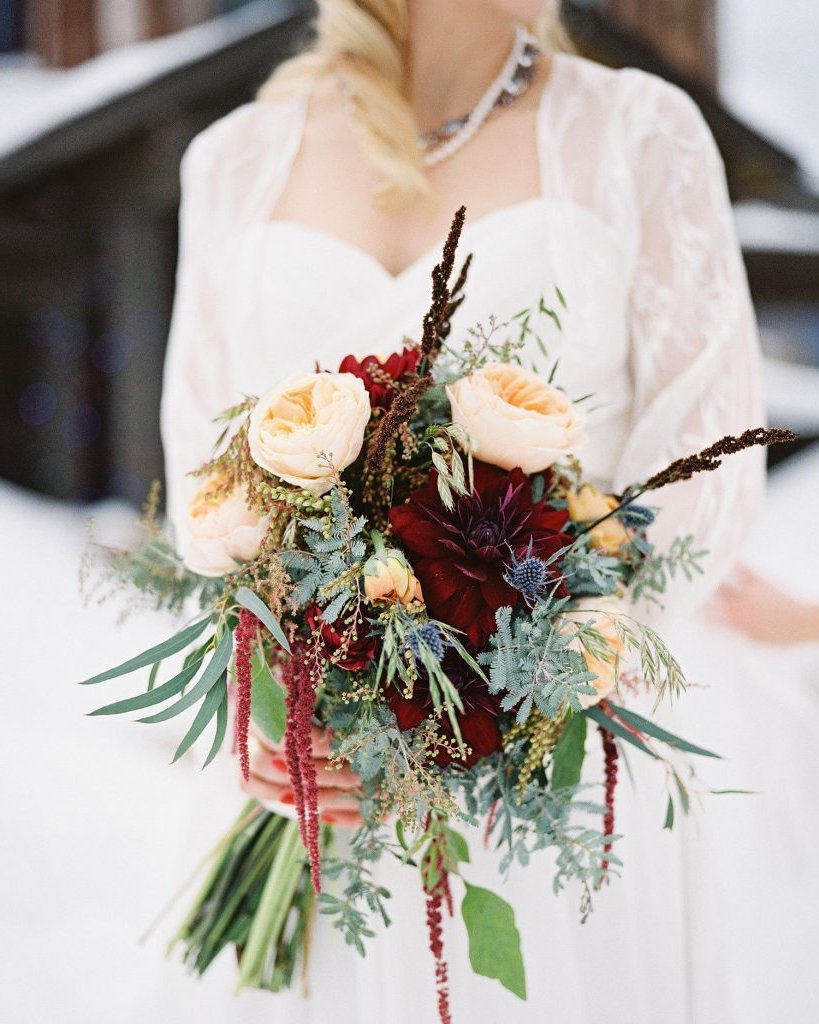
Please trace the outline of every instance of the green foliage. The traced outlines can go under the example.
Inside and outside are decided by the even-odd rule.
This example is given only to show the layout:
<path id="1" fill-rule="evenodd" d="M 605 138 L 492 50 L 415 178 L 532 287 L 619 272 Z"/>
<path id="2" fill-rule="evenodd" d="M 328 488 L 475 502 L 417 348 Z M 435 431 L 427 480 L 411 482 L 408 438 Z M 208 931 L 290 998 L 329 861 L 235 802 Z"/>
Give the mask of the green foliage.
<path id="1" fill-rule="evenodd" d="M 667 554 L 657 556 L 649 547 L 647 556 L 640 563 L 630 582 L 630 593 L 634 602 L 643 598 L 654 604 L 661 603 L 656 595 L 666 592 L 669 581 L 674 579 L 679 572 L 690 582 L 704 571 L 701 563 L 708 553 L 706 550 L 693 550 L 694 537 L 690 535 L 685 537 L 678 537 L 673 541 Z"/>
<path id="2" fill-rule="evenodd" d="M 349 854 L 347 858 L 329 857 L 323 861 L 323 876 L 342 882 L 341 895 L 324 892 L 318 897 L 319 912 L 330 917 L 334 926 L 341 932 L 347 944 L 353 946 L 361 956 L 365 955 L 365 940 L 375 935 L 370 923 L 370 916 L 378 916 L 386 927 L 391 923 L 385 904 L 390 897 L 389 891 L 375 882 L 373 876 L 373 865 L 388 851 L 400 856 L 400 852 L 389 844 L 380 822 L 366 822 L 355 832 L 350 843 Z"/>
<path id="3" fill-rule="evenodd" d="M 502 985 L 522 999 L 526 1000 L 526 985 L 524 965 L 520 945 L 520 935 L 516 926 L 513 908 L 505 901 L 489 890 L 465 883 L 466 892 L 462 905 L 462 914 L 468 934 L 470 963 L 476 974 L 499 980 Z"/>
<path id="4" fill-rule="evenodd" d="M 626 649 L 638 654 L 641 673 L 644 679 L 656 692 L 655 708 L 666 695 L 672 698 L 677 697 L 685 690 L 686 682 L 682 668 L 658 633 L 648 626 L 625 615 L 617 615 L 613 620 L 618 638 Z"/>
<path id="5" fill-rule="evenodd" d="M 168 639 L 115 667 L 82 681 L 81 685 L 91 685 L 129 674 L 141 668 L 154 665 L 183 650 L 187 647 L 204 631 L 208 624 L 209 619 L 203 619 L 186 627 Z"/>
<path id="6" fill-rule="evenodd" d="M 251 715 L 254 723 L 271 742 L 280 743 L 285 733 L 286 710 L 284 690 L 270 671 L 262 646 L 258 644 L 252 655 Z"/>
<path id="7" fill-rule="evenodd" d="M 496 614 L 497 633 L 490 640 L 491 650 L 478 657 L 481 663 L 490 666 L 490 692 L 504 694 L 501 704 L 504 710 L 516 709 L 516 718 L 519 723 L 525 722 L 534 706 L 548 718 L 555 718 L 567 705 L 577 712 L 581 710 L 580 695 L 592 695 L 596 692 L 589 684 L 596 676 L 588 671 L 582 654 L 577 648 L 593 630 L 587 624 L 558 629 L 552 618 L 567 607 L 567 601 L 546 599 L 539 602 L 529 615 L 513 615 L 512 608 L 502 607 Z"/>
<path id="8" fill-rule="evenodd" d="M 563 791 L 579 786 L 585 753 L 585 746 L 587 731 L 587 718 L 581 714 L 573 714 L 564 728 L 552 753 L 552 763 L 550 781 L 552 790 Z"/>
<path id="9" fill-rule="evenodd" d="M 290 645 L 279 623 L 275 618 L 268 607 L 260 597 L 247 587 L 240 587 L 235 593 L 234 598 L 239 605 L 251 612 L 261 621 L 277 642 L 286 652 L 290 653 Z"/>
<path id="10" fill-rule="evenodd" d="M 360 567 L 366 558 L 367 548 L 363 535 L 367 520 L 353 515 L 347 495 L 338 486 L 330 492 L 328 517 L 302 519 L 298 521 L 307 550 L 292 550 L 281 553 L 283 564 L 296 584 L 294 600 L 301 608 L 314 600 L 323 606 L 322 617 L 328 623 L 333 623 L 351 601 L 359 596 L 358 582 Z"/>
<path id="11" fill-rule="evenodd" d="M 191 599 L 195 599 L 201 609 L 211 608 L 224 592 L 224 580 L 200 576 L 190 571 L 176 552 L 173 540 L 154 523 L 143 523 L 141 540 L 130 550 L 107 546 L 94 541 L 93 533 L 83 561 L 81 577 L 82 592 L 85 600 L 101 603 L 121 592 L 130 594 L 135 591 L 141 595 L 146 606 L 155 610 L 166 610 L 174 614 L 182 612 Z M 122 617 L 126 616 L 135 604 L 131 596 Z"/>
<path id="12" fill-rule="evenodd" d="M 563 569 L 568 587 L 573 597 L 610 595 L 622 587 L 625 579 L 625 571 L 622 561 L 618 558 L 605 555 L 590 546 L 588 535 L 583 535 L 572 545 L 563 561 Z"/>

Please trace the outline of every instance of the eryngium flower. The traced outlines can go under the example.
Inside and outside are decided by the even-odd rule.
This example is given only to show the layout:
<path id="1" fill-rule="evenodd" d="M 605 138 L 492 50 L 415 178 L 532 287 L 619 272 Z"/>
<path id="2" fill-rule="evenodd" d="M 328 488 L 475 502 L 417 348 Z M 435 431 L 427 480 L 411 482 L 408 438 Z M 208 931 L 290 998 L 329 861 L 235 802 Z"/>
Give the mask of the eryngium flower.
<path id="1" fill-rule="evenodd" d="M 495 612 L 503 606 L 516 607 L 523 597 L 504 577 L 512 560 L 533 556 L 545 562 L 573 542 L 563 531 L 569 515 L 544 501 L 533 502 L 529 480 L 519 468 L 506 472 L 476 461 L 474 468 L 474 492 L 468 496 L 455 496 L 455 507 L 450 513 L 442 503 L 437 487 L 437 475 L 433 470 L 427 483 L 412 493 L 406 504 L 393 508 L 390 515 L 394 532 L 408 555 L 421 585 L 430 615 L 463 631 L 476 651 L 482 649 L 495 631 Z M 560 560 L 548 565 L 549 580 L 552 584 L 561 579 Z M 559 597 L 566 592 L 558 588 Z"/>

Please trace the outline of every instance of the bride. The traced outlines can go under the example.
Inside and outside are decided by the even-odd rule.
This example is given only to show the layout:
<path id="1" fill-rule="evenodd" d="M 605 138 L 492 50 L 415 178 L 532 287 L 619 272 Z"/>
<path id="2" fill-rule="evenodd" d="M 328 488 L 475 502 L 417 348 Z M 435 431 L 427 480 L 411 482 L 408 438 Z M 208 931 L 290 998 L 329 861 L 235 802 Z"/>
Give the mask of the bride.
<path id="1" fill-rule="evenodd" d="M 316 38 L 308 50 L 280 67 L 255 101 L 234 111 L 197 137 L 184 158 L 180 266 L 162 403 L 170 513 L 178 525 L 194 484 L 184 474 L 208 456 L 215 414 L 287 373 L 336 365 L 344 354 L 386 353 L 417 334 L 429 299 L 430 271 L 457 206 L 468 207 L 462 250 L 475 253 L 465 301 L 453 318 L 453 342 L 494 315 L 501 323 L 561 291 L 566 301 L 561 332 L 547 316 L 538 328 L 548 361 L 533 338 L 525 357 L 545 368 L 558 358 L 560 384 L 574 397 L 593 393 L 584 466 L 609 491 L 647 476 L 672 459 L 761 421 L 756 329 L 719 156 L 696 105 L 681 91 L 639 70 L 611 71 L 560 50 L 557 16 L 540 0 L 320 0 Z M 521 1003 L 492 982 L 469 974 L 465 939 L 453 924 L 447 937 L 455 1020 L 483 1023 L 558 1020 L 565 1024 L 731 1021 L 730 1011 L 716 1014 L 696 985 L 698 948 L 687 917 L 681 833 L 661 832 L 663 804 L 643 764 L 636 787 L 623 786 L 617 821 L 624 874 L 597 897 L 595 912 L 581 929 L 573 896 L 551 894 L 548 857 L 500 883 L 493 853 L 474 848 L 468 879 L 500 890 L 517 910 L 530 982 L 529 1002 Z M 392 926 L 361 961 L 319 917 L 310 967 L 310 993 L 244 999 L 218 1018 L 303 1022 L 434 1021 L 432 968 L 426 961 L 423 899 L 396 865 L 382 864 L 383 884 L 392 891 Z M 681 619 L 714 590 L 731 565 L 760 502 L 763 472 L 758 453 L 748 453 L 663 495 L 657 540 L 689 532 L 711 553 L 698 583 L 667 594 L 666 613 Z M 264 750 L 256 757 L 249 792 L 263 799 L 288 799 L 280 758 Z M 340 781 L 334 774 L 321 803 L 328 818 L 342 820 Z"/>

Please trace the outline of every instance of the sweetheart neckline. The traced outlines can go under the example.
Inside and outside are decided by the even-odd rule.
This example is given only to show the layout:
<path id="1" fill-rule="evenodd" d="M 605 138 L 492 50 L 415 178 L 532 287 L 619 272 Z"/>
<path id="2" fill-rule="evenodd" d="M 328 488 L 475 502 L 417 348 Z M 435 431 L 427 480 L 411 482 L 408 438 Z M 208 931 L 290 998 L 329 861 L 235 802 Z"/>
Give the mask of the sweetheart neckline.
<path id="1" fill-rule="evenodd" d="M 430 247 L 397 273 L 392 272 L 372 253 L 360 246 L 326 230 L 284 218 L 265 221 L 262 227 L 272 230 L 276 229 L 294 231 L 322 240 L 353 255 L 376 270 L 389 283 L 398 284 L 422 267 L 431 275 L 433 265 L 437 262 L 444 243 L 443 239 Z M 471 222 L 467 220 L 464 226 L 461 238 L 463 247 L 468 249 L 468 239 L 480 229 L 504 216 L 517 215 L 533 206 L 550 203 L 549 199 L 541 194 L 489 210 Z"/>

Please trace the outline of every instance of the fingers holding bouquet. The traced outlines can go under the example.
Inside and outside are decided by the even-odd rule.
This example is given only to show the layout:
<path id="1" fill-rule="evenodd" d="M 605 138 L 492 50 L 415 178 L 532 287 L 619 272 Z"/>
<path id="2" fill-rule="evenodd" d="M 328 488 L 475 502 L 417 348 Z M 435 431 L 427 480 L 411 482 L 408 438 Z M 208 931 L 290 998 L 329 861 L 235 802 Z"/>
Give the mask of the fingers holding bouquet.
<path id="1" fill-rule="evenodd" d="M 330 757 L 330 735 L 328 730 L 313 725 L 312 734 L 312 746 L 318 790 L 318 804 L 321 820 L 326 823 L 355 828 L 362 821 L 357 799 L 361 789 L 361 779 L 347 765 L 339 765 Z M 279 743 L 273 742 L 257 729 L 252 729 L 252 735 L 249 779 L 241 781 L 242 789 L 252 798 L 268 806 L 277 805 L 274 809 L 286 815 L 294 814 L 295 798 L 287 763 L 286 738 Z"/>

